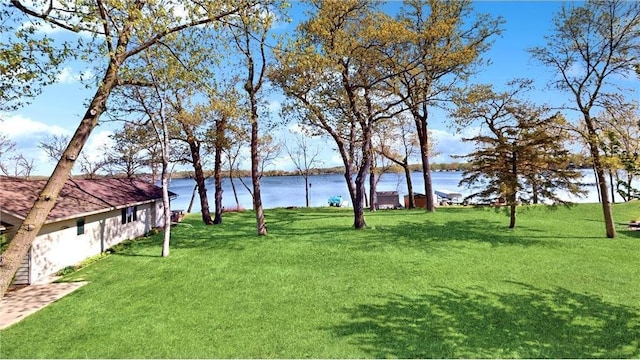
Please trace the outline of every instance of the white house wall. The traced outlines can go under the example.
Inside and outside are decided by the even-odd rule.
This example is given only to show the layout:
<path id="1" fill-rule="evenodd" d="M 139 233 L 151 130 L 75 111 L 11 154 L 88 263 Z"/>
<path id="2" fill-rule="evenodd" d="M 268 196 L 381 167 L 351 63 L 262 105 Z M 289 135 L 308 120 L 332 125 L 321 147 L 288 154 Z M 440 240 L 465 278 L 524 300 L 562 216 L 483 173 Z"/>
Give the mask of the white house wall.
<path id="1" fill-rule="evenodd" d="M 162 209 L 162 204 L 158 207 L 158 202 L 139 205 L 137 209 L 137 220 L 125 224 L 121 224 L 121 209 L 85 217 L 84 234 L 77 236 L 77 219 L 68 220 L 44 225 L 39 234 L 34 241 L 31 248 L 31 278 L 32 282 L 42 277 L 51 275 L 68 266 L 76 265 L 89 257 L 97 255 L 111 247 L 125 240 L 135 238 L 145 234 L 154 227 L 162 225 L 162 217 L 157 215 Z"/>

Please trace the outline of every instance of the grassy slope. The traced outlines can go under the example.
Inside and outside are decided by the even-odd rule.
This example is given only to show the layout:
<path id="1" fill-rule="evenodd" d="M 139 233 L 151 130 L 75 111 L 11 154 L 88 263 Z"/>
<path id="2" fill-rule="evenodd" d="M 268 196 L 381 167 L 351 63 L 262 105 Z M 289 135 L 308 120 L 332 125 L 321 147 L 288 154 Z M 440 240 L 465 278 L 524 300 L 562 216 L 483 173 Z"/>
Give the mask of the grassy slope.
<path id="1" fill-rule="evenodd" d="M 545 207 L 531 207 L 519 214 L 517 229 L 508 231 L 506 214 L 492 209 L 442 208 L 432 215 L 419 210 L 381 211 L 367 215 L 368 230 L 352 231 L 352 213 L 342 209 L 268 210 L 269 237 L 256 238 L 253 213 L 227 214 L 223 226 L 202 227 L 194 214 L 173 231 L 171 257 L 160 259 L 160 237 L 149 238 L 67 277 L 68 280 L 89 280 L 91 284 L 0 333 L 0 357 L 199 358 L 276 358 L 496 357 L 609 358 L 640 357 L 640 232 L 627 232 L 624 223 L 640 214 L 640 202 L 614 206 L 620 236 L 614 240 L 605 239 L 600 207 L 596 204 L 551 210 Z"/>

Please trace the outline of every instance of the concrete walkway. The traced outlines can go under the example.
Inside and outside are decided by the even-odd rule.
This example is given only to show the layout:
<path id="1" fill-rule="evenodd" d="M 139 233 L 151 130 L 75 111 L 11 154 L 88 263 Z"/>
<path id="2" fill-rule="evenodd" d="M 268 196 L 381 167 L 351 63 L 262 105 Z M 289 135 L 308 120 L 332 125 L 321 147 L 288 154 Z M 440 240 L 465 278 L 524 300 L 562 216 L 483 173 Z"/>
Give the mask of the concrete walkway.
<path id="1" fill-rule="evenodd" d="M 12 325 L 72 292 L 88 283 L 86 282 L 73 282 L 69 283 L 52 283 L 31 285 L 17 290 L 8 292 L 0 301 L 0 330 L 4 329 Z"/>

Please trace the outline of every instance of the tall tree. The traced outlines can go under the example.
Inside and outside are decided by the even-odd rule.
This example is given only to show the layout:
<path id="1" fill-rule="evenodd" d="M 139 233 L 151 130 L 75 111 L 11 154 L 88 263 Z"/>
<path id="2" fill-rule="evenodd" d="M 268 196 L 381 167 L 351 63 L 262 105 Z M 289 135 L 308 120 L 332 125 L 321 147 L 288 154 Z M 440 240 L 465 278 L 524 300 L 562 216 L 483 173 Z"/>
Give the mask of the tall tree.
<path id="1" fill-rule="evenodd" d="M 610 167 L 608 170 L 614 175 L 610 178 L 612 190 L 612 200 L 614 197 L 613 191 L 621 196 L 624 202 L 640 197 L 640 190 L 634 188 L 634 182 L 640 174 L 640 126 L 638 126 L 639 116 L 636 108 L 630 108 L 623 111 L 617 109 L 603 113 L 598 116 L 605 135 L 603 142 L 610 151 L 611 159 L 607 162 Z"/>
<path id="2" fill-rule="evenodd" d="M 598 130 L 598 120 L 594 115 L 594 110 L 614 107 L 627 101 L 623 95 L 636 92 L 620 88 L 615 79 L 620 76 L 626 77 L 632 75 L 640 59 L 640 2 L 618 0 L 602 1 L 594 1 L 583 3 L 564 3 L 554 20 L 554 33 L 545 37 L 546 45 L 530 49 L 532 56 L 551 69 L 557 75 L 551 85 L 562 91 L 567 92 L 573 99 L 571 108 L 580 114 L 582 123 L 587 130 L 587 143 L 595 171 L 600 194 L 607 238 L 613 238 L 616 234 L 615 227 L 600 150 L 602 133 Z"/>
<path id="3" fill-rule="evenodd" d="M 169 167 L 170 139 L 168 122 L 170 121 L 167 109 L 169 100 L 167 95 L 158 78 L 151 69 L 150 74 L 153 80 L 154 86 L 148 91 L 140 91 L 143 89 L 137 87 L 133 89 L 134 99 L 141 105 L 145 112 L 157 138 L 161 155 L 161 176 L 160 176 L 162 191 L 164 234 L 161 254 L 162 258 L 170 255 L 170 240 L 171 216 L 168 189 L 170 173 Z M 150 66 L 152 60 L 148 60 Z"/>
<path id="4" fill-rule="evenodd" d="M 388 158 L 381 154 L 376 146 L 376 136 L 374 135 L 372 139 L 372 156 L 369 174 L 369 211 L 375 211 L 378 209 L 377 190 L 377 186 L 382 176 L 393 168 L 394 163 Z"/>
<path id="5" fill-rule="evenodd" d="M 305 203 L 306 207 L 310 207 L 310 189 L 312 184 L 309 182 L 313 169 L 321 162 L 318 158 L 320 151 L 319 147 L 312 147 L 306 134 L 298 132 L 293 133 L 295 141 L 294 145 L 295 147 L 288 145 L 285 141 L 284 146 L 285 150 L 293 163 L 299 175 L 303 177 L 305 185 Z"/>
<path id="6" fill-rule="evenodd" d="M 33 158 L 27 158 L 23 153 L 17 153 L 12 159 L 14 163 L 14 169 L 13 176 L 22 177 L 29 179 L 31 174 L 35 167 L 34 160 Z"/>
<path id="7" fill-rule="evenodd" d="M 239 167 L 243 157 L 241 153 L 242 149 L 246 144 L 244 142 L 248 135 L 244 128 L 239 126 L 230 129 L 228 135 L 230 139 L 229 143 L 224 149 L 225 158 L 228 168 L 228 176 L 234 197 L 235 203 L 236 205 L 235 210 L 239 211 L 243 208 L 240 206 L 238 194 L 234 178 L 242 176 Z"/>
<path id="8" fill-rule="evenodd" d="M 244 87 L 247 97 L 247 106 L 249 110 L 251 168 L 253 208 L 256 215 L 256 222 L 257 234 L 261 236 L 267 235 L 267 230 L 260 188 L 260 159 L 259 146 L 260 142 L 259 133 L 260 126 L 259 119 L 259 106 L 260 98 L 266 78 L 266 72 L 268 64 L 267 51 L 267 38 L 276 18 L 274 12 L 279 5 L 279 1 L 264 0 L 258 9 L 247 9 L 238 13 L 228 25 L 236 48 L 242 56 L 242 62 L 244 73 Z"/>
<path id="9" fill-rule="evenodd" d="M 8 176 L 22 177 L 29 178 L 34 168 L 34 159 L 28 158 L 23 154 L 17 151 L 16 143 L 3 134 L 0 134 L 0 172 Z"/>
<path id="10" fill-rule="evenodd" d="M 107 167 L 112 174 L 123 174 L 128 178 L 132 178 L 139 174 L 144 169 L 153 167 L 152 162 L 157 161 L 153 159 L 152 154 L 157 142 L 154 140 L 155 136 L 151 136 L 153 129 L 146 124 L 138 125 L 131 122 L 126 122 L 122 128 L 117 130 L 109 136 L 114 143 L 107 153 L 108 162 Z"/>
<path id="11" fill-rule="evenodd" d="M 200 201 L 202 219 L 205 225 L 213 225 L 214 222 L 211 216 L 208 201 L 206 185 L 206 179 L 203 166 L 203 156 L 207 155 L 204 152 L 208 149 L 203 144 L 205 140 L 206 129 L 205 120 L 195 108 L 191 112 L 185 108 L 180 94 L 174 91 L 171 103 L 176 113 L 175 120 L 179 123 L 180 133 L 178 138 L 187 144 L 189 156 L 187 160 L 194 167 L 194 176 Z"/>
<path id="12" fill-rule="evenodd" d="M 139 71 L 138 77 L 144 79 L 145 86 L 135 86 L 120 88 L 114 91 L 114 98 L 127 109 L 123 116 L 129 119 L 137 113 L 139 117 L 139 126 L 146 126 L 151 129 L 160 153 L 161 172 L 160 177 L 162 193 L 163 212 L 162 216 L 164 229 L 161 257 L 167 257 L 170 253 L 170 243 L 171 213 L 168 190 L 170 174 L 170 167 L 172 148 L 170 127 L 174 125 L 173 121 L 178 115 L 171 105 L 174 87 L 173 81 L 175 72 L 175 68 L 170 61 L 160 61 L 163 57 L 163 50 L 158 48 L 146 49 L 142 52 L 143 57 L 128 71 L 132 73 Z M 118 113 L 114 109 L 110 115 L 118 117 Z M 170 41 L 176 35 L 170 35 L 166 41 Z"/>
<path id="13" fill-rule="evenodd" d="M 564 189 L 573 194 L 583 194 L 578 182 L 582 174 L 567 167 L 569 160 L 569 152 L 564 146 L 564 138 L 562 133 L 555 131 L 564 120 L 560 114 L 548 116 L 549 108 L 545 106 L 536 106 L 518 98 L 528 87 L 529 82 L 518 81 L 510 83 L 511 89 L 501 93 L 494 92 L 490 86 L 478 86 L 457 101 L 458 107 L 454 114 L 460 126 L 468 126 L 474 123 L 479 123 L 483 129 L 481 133 L 467 140 L 475 142 L 476 150 L 464 157 L 469 158 L 470 168 L 464 172 L 460 185 L 466 184 L 470 187 L 480 184 L 479 191 L 469 197 L 489 198 L 495 196 L 502 198 L 510 210 L 510 229 L 516 226 L 516 213 L 519 193 L 527 193 L 531 196 L 541 196 L 556 202 L 566 202 L 558 196 L 558 190 Z"/>
<path id="14" fill-rule="evenodd" d="M 103 112 L 112 90 L 117 86 L 137 84 L 139 80 L 130 77 L 120 71 L 130 59 L 138 57 L 141 52 L 160 43 L 167 35 L 177 33 L 186 29 L 223 21 L 241 8 L 254 6 L 252 0 L 236 1 L 145 1 L 115 2 L 102 0 L 84 1 L 78 4 L 74 1 L 56 2 L 52 1 L 35 3 L 17 0 L 11 0 L 11 10 L 66 31 L 91 35 L 90 42 L 85 35 L 77 36 L 78 52 L 94 63 L 104 63 L 98 72 L 102 77 L 82 119 L 52 174 L 4 254 L 4 263 L 0 270 L 0 295 L 4 295 L 18 267 L 44 223 L 69 175 L 74 163 Z"/>
<path id="15" fill-rule="evenodd" d="M 398 110 L 398 98 L 386 96 L 384 81 L 391 76 L 383 63 L 389 58 L 385 52 L 394 40 L 398 26 L 385 14 L 375 9 L 377 3 L 364 0 L 343 1 L 311 1 L 314 11 L 310 19 L 298 27 L 296 38 L 289 51 L 278 51 L 278 66 L 270 75 L 289 97 L 289 104 L 284 110 L 320 130 L 334 140 L 344 163 L 346 180 L 354 210 L 354 228 L 361 229 L 366 227 L 364 211 L 366 176 L 370 168 L 372 157 L 372 134 L 375 123 L 390 119 Z"/>
<path id="16" fill-rule="evenodd" d="M 270 135 L 261 135 L 259 137 L 258 148 L 257 152 L 259 155 L 257 161 L 257 172 L 258 182 L 262 179 L 267 167 L 271 166 L 273 163 L 280 155 L 282 144 Z M 241 176 L 239 179 L 247 191 L 253 198 L 254 194 L 254 188 L 245 182 Z M 253 172 L 252 174 L 252 184 L 253 182 Z"/>
<path id="17" fill-rule="evenodd" d="M 402 114 L 400 114 L 390 121 L 385 123 L 379 131 L 378 142 L 376 148 L 378 153 L 385 157 L 403 169 L 408 192 L 408 208 L 412 209 L 415 208 L 415 200 L 412 180 L 411 175 L 410 159 L 417 154 L 420 146 L 414 127 L 415 125 L 411 118 Z M 433 146 L 432 140 L 429 144 Z"/>
<path id="18" fill-rule="evenodd" d="M 240 117 L 239 95 L 237 90 L 231 85 L 227 84 L 219 87 L 216 91 L 209 94 L 209 101 L 208 105 L 199 108 L 202 117 L 208 118 L 213 122 L 210 126 L 207 132 L 208 140 L 206 144 L 210 148 L 209 152 L 213 152 L 214 156 L 214 175 L 213 173 L 215 187 L 214 194 L 214 224 L 222 224 L 223 207 L 222 203 L 223 195 L 223 179 L 222 175 L 223 157 L 226 151 L 232 147 L 232 136 L 230 136 Z M 230 160 L 229 165 L 230 169 L 234 169 L 234 163 Z M 239 206 L 234 186 L 234 195 L 236 198 L 236 206 Z M 231 176 L 229 180 L 233 183 L 233 179 Z M 230 84 L 234 84 L 233 80 Z"/>
<path id="19" fill-rule="evenodd" d="M 86 153 L 82 152 L 79 155 L 77 162 L 80 168 L 80 172 L 82 176 L 91 179 L 97 177 L 99 171 L 105 168 L 109 164 L 108 156 L 99 157 L 92 157 Z M 54 134 L 39 143 L 38 147 L 44 151 L 52 162 L 58 162 L 62 156 L 69 142 L 69 136 L 63 135 L 56 135 Z"/>
<path id="20" fill-rule="evenodd" d="M 463 80 L 473 73 L 482 53 L 488 49 L 491 43 L 491 38 L 500 33 L 501 19 L 493 19 L 483 13 L 473 17 L 472 1 L 407 0 L 398 20 L 405 26 L 405 31 L 401 33 L 404 38 L 400 41 L 391 57 L 393 65 L 402 75 L 391 79 L 395 82 L 393 86 L 397 95 L 402 98 L 414 120 L 420 145 L 420 151 L 426 198 L 426 210 L 435 212 L 429 155 L 430 143 L 429 130 L 430 110 L 451 99 L 451 91 L 458 80 Z"/>
<path id="21" fill-rule="evenodd" d="M 198 191 L 202 220 L 207 225 L 215 224 L 210 212 L 204 169 L 205 163 L 211 153 L 212 147 L 208 146 L 210 131 L 213 121 L 203 109 L 211 106 L 214 98 L 218 96 L 217 83 L 220 76 L 215 73 L 224 71 L 220 66 L 222 58 L 210 56 L 211 51 L 227 51 L 228 47 L 219 30 L 215 29 L 204 28 L 182 32 L 172 45 L 172 51 L 163 50 L 164 57 L 171 66 L 172 82 L 170 104 L 175 114 L 176 125 L 172 137 L 183 141 L 186 148 L 184 161 L 193 165 L 196 187 L 193 189 Z M 175 53 L 182 54 L 174 57 Z"/>

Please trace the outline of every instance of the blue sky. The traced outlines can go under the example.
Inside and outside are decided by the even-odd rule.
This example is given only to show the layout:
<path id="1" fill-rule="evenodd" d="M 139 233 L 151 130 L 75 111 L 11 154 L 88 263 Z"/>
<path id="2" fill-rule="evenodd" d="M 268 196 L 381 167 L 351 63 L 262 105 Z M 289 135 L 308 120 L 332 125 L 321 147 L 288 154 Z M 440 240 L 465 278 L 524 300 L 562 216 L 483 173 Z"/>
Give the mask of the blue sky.
<path id="1" fill-rule="evenodd" d="M 550 31 L 554 14 L 561 6 L 562 2 L 526 1 L 481 1 L 473 3 L 477 11 L 503 17 L 505 21 L 502 37 L 496 37 L 492 49 L 482 57 L 491 60 L 491 64 L 483 68 L 475 82 L 491 83 L 499 87 L 515 77 L 527 77 L 535 79 L 538 90 L 531 94 L 533 101 L 548 102 L 558 105 L 563 101 L 563 95 L 545 89 L 545 84 L 551 75 L 547 69 L 543 68 L 532 59 L 525 50 L 530 47 L 544 44 L 543 36 Z M 77 79 L 78 73 L 84 70 L 81 64 L 68 64 L 59 79 L 58 83 L 45 88 L 43 93 L 29 105 L 14 112 L 2 115 L 4 122 L 0 124 L 0 131 L 16 142 L 21 152 L 34 159 L 37 165 L 34 174 L 45 175 L 49 174 L 54 166 L 37 147 L 38 142 L 50 134 L 69 135 L 74 131 L 86 109 L 84 105 L 86 99 L 94 94 L 95 89 L 86 89 Z M 460 142 L 461 134 L 455 134 L 453 129 L 447 126 L 449 122 L 444 113 L 435 113 L 430 123 L 438 144 L 437 150 L 441 154 L 431 161 L 436 162 L 450 161 L 449 154 L 463 154 L 470 151 L 470 145 Z M 103 123 L 95 129 L 84 151 L 91 156 L 98 156 L 102 145 L 117 124 Z M 323 166 L 335 166 L 342 165 L 337 154 L 331 151 L 331 147 L 325 146 L 326 150 L 323 154 Z M 292 169 L 285 155 L 274 165 L 279 168 Z M 271 107 L 277 110 L 280 99 L 273 95 Z M 300 12 L 295 3 L 292 15 Z M 387 6 L 400 6 L 401 2 L 394 2 Z M 296 19 L 287 27 L 294 28 Z"/>

